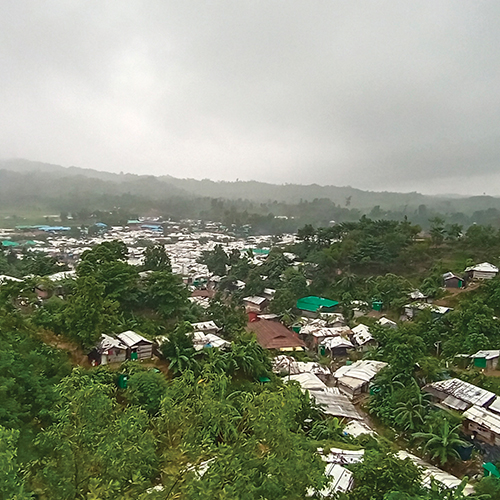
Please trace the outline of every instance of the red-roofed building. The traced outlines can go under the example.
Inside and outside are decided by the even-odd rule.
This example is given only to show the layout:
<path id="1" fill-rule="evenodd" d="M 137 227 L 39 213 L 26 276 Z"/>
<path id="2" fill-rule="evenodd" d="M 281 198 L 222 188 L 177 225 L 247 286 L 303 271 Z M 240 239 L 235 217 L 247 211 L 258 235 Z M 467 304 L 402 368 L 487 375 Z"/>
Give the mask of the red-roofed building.
<path id="1" fill-rule="evenodd" d="M 276 321 L 262 319 L 252 316 L 253 321 L 249 321 L 247 325 L 247 330 L 255 334 L 258 342 L 264 349 L 274 349 L 282 351 L 291 351 L 298 350 L 300 351 L 305 349 L 305 344 L 298 336 L 298 335 L 291 331 L 282 324 Z"/>

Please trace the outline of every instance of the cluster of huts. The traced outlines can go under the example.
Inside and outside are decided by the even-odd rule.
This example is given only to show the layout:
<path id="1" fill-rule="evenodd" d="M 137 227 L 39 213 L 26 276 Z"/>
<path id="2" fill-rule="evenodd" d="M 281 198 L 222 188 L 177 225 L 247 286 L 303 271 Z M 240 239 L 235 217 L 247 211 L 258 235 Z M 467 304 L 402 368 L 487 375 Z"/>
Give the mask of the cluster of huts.
<path id="1" fill-rule="evenodd" d="M 487 262 L 486 262 L 467 267 L 464 271 L 463 276 L 460 276 L 452 272 L 442 274 L 443 284 L 445 288 L 463 288 L 469 280 L 486 280 L 493 279 L 498 273 L 499 269 L 495 266 Z"/>
<path id="2" fill-rule="evenodd" d="M 452 410 L 461 413 L 463 418 L 463 431 L 474 439 L 495 446 L 500 446 L 500 398 L 494 393 L 481 388 L 457 378 L 449 379 L 429 384 L 424 387 L 424 391 L 430 394 L 434 404 L 446 410 Z"/>

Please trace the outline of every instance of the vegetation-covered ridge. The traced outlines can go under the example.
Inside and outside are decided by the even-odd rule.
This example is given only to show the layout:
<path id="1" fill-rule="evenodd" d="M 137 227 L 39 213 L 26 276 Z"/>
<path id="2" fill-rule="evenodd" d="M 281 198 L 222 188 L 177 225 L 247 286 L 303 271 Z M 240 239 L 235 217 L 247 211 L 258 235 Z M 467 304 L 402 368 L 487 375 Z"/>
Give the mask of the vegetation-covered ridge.
<path id="1" fill-rule="evenodd" d="M 197 218 L 223 222 L 226 226 L 251 224 L 256 232 L 277 234 L 286 231 L 294 231 L 306 223 L 322 226 L 330 222 L 355 221 L 363 214 L 376 218 L 401 220 L 405 217 L 426 228 L 430 217 L 442 216 L 450 223 L 457 223 L 467 227 L 474 223 L 500 227 L 500 198 L 481 196 L 450 198 L 421 195 L 417 193 L 376 193 L 345 187 L 324 186 L 276 185 L 259 182 L 219 182 L 124 174 L 115 174 L 73 167 L 69 168 L 24 160 L 2 160 L 0 164 L 0 215 L 7 216 L 9 224 L 39 221 L 47 214 L 72 214 L 79 224 L 88 222 L 89 216 L 100 211 L 121 214 L 120 223 L 134 216 L 147 213 L 173 218 Z"/>
<path id="2" fill-rule="evenodd" d="M 74 279 L 53 283 L 44 277 L 61 268 L 57 261 L 36 253 L 16 257 L 11 249 L 0 252 L 0 274 L 18 275 L 23 281 L 4 281 L 0 289 L 0 499 L 202 499 L 280 500 L 313 497 L 355 500 L 461 500 L 470 474 L 478 474 L 479 450 L 463 465 L 457 451 L 471 442 L 461 431 L 461 417 L 434 407 L 423 388 L 430 383 L 455 376 L 500 394 L 499 379 L 479 370 L 459 368 L 454 362 L 455 356 L 500 346 L 500 277 L 453 294 L 441 289 L 443 271 L 461 274 L 467 265 L 485 260 L 498 265 L 500 234 L 491 228 L 476 225 L 466 229 L 433 218 L 429 237 L 422 238 L 418 227 L 406 221 L 383 221 L 363 217 L 359 221 L 318 228 L 308 225 L 300 228 L 295 245 L 273 248 L 260 266 L 248 252 L 226 251 L 220 246 L 201 255 L 200 261 L 221 278 L 216 294 L 205 311 L 188 300 L 189 292 L 178 275 L 173 274 L 165 245 L 148 246 L 140 267 L 127 263 L 128 247 L 121 241 L 108 241 L 82 253 Z M 345 422 L 329 415 L 298 384 L 279 377 L 271 371 L 272 352 L 263 349 L 245 329 L 247 322 L 241 300 L 270 288 L 276 291 L 269 307 L 287 326 L 298 324 L 297 298 L 313 294 L 337 300 L 348 326 L 361 322 L 367 324 L 376 342 L 369 350 L 352 352 L 352 361 L 362 357 L 389 363 L 377 376 L 360 410 L 368 413 L 379 435 L 354 438 L 344 432 Z M 134 329 L 148 339 L 161 339 L 157 360 L 92 367 L 86 358 L 103 334 L 112 334 Z M 351 492 L 328 492 L 325 465 L 318 448 L 328 453 L 329 448 L 365 449 L 363 461 L 346 466 L 355 479 Z M 396 453 L 402 447 L 464 478 L 463 486 L 450 490 L 434 482 L 429 489 L 422 485 L 422 470 Z M 399 319 L 415 288 L 436 302 L 453 306 L 453 310 L 437 318 L 430 310 L 420 312 L 411 322 Z M 199 351 L 193 346 L 192 322 L 215 320 L 229 348 L 207 347 Z M 494 500 L 500 493 L 500 480 L 492 476 L 473 483 L 477 492 L 468 498 Z M 395 328 L 381 327 L 369 310 L 372 302 L 380 303 L 384 314 L 395 320 Z M 329 365 L 332 361 L 311 350 L 296 357 Z M 55 294 L 40 301 L 35 292 L 40 288 Z"/>

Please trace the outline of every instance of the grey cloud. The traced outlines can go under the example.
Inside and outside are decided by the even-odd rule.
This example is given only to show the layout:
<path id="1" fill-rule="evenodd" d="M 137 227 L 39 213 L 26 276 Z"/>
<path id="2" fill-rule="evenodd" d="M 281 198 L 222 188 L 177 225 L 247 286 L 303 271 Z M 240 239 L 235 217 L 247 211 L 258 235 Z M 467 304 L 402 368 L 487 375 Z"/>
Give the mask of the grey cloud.
<path id="1" fill-rule="evenodd" d="M 21 0 L 6 5 L 0 23 L 0 115 L 4 117 L 0 137 L 0 157 L 18 156 L 41 161 L 109 170 L 216 179 L 255 179 L 275 182 L 328 183 L 374 189 L 440 191 L 436 185 L 448 179 L 455 190 L 481 189 L 481 178 L 488 179 L 491 194 L 500 194 L 500 140 L 500 31 L 498 25 L 500 6 L 495 2 L 413 2 L 249 1 L 75 1 L 28 2 Z"/>

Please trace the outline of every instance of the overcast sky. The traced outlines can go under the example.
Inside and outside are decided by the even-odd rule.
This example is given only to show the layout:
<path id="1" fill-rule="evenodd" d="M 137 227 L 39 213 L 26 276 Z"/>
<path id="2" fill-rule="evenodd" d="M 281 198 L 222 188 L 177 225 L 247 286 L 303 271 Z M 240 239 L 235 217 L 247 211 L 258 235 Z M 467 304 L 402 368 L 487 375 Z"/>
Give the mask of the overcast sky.
<path id="1" fill-rule="evenodd" d="M 281 183 L 349 185 L 365 189 L 500 195 L 500 1 L 475 1 L 235 0 L 176 1 L 90 0 L 4 0 L 0 22 L 0 155 L 111 171 L 231 180 L 250 179 Z"/>

